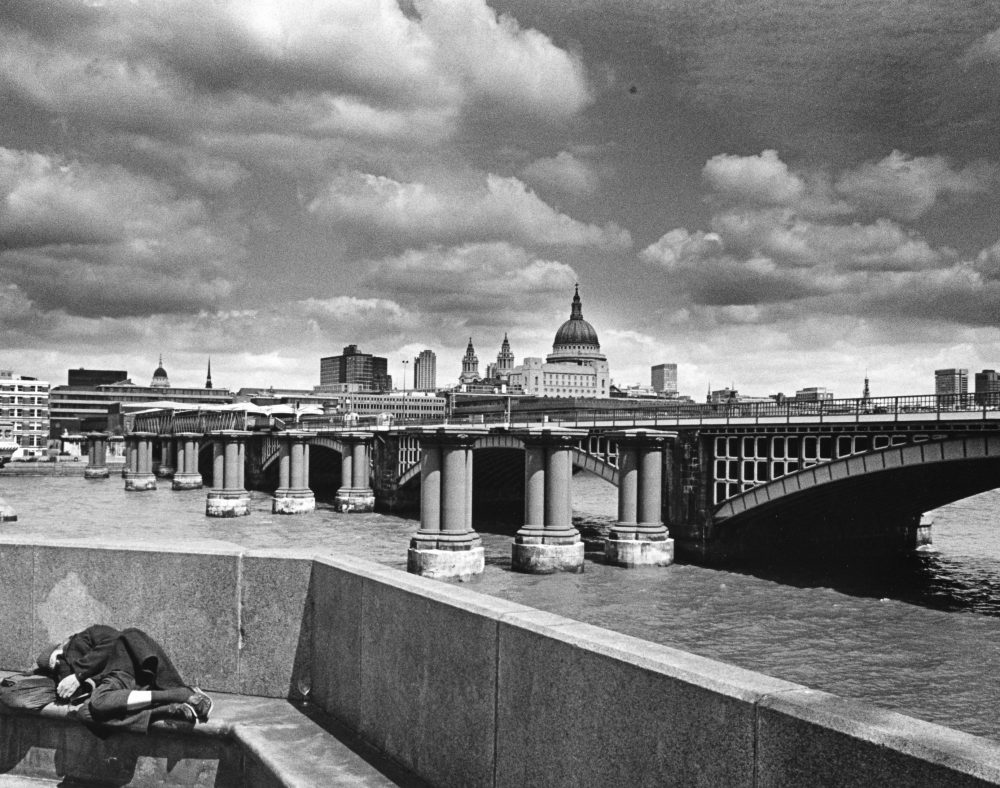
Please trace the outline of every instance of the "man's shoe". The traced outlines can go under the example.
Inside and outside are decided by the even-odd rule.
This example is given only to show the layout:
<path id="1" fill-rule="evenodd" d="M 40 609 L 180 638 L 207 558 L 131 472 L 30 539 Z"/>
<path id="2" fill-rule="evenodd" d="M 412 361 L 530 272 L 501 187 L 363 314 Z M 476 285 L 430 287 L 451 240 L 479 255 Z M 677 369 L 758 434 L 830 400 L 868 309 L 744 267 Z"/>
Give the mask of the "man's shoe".
<path id="1" fill-rule="evenodd" d="M 194 688 L 194 694 L 187 699 L 186 703 L 194 712 L 198 721 L 203 723 L 208 721 L 213 704 L 212 699 L 198 688 Z"/>
<path id="2" fill-rule="evenodd" d="M 195 710 L 189 703 L 172 703 L 163 708 L 163 717 L 167 719 L 178 720 L 194 724 L 198 718 Z"/>

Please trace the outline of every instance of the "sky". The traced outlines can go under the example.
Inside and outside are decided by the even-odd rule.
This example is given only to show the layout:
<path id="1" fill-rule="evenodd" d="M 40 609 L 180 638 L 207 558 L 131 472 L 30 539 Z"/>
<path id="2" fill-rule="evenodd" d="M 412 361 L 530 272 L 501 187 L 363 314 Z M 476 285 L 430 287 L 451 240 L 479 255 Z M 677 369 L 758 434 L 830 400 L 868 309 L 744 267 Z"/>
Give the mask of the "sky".
<path id="1" fill-rule="evenodd" d="M 680 392 L 701 400 L 710 386 L 759 396 L 821 385 L 840 397 L 860 397 L 866 373 L 874 396 L 932 392 L 937 368 L 1000 369 L 1000 10 L 994 2 L 941 3 L 936 0 L 510 0 L 5 0 L 0 10 L 0 367 L 64 385 L 70 367 L 126 369 L 136 384 L 147 385 L 161 356 L 174 386 L 203 386 L 209 358 L 215 386 L 309 388 L 319 384 L 319 359 L 352 344 L 387 359 L 396 384 L 424 347 L 436 351 L 438 385 L 456 383 L 470 336 L 484 372 L 507 333 L 516 358 L 547 355 L 578 283 L 585 317 L 596 328 L 616 385 L 648 384 L 654 364 L 677 363 Z"/>

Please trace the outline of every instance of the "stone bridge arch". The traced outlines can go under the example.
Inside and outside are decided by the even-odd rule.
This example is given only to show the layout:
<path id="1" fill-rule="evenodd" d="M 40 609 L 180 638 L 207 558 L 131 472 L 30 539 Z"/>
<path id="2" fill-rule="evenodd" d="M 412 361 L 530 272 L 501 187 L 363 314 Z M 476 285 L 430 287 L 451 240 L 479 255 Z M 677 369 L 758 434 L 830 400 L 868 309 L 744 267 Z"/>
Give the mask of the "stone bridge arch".
<path id="1" fill-rule="evenodd" d="M 926 535 L 921 526 L 921 516 L 927 511 L 1000 486 L 1000 433 L 980 433 L 885 448 L 806 468 L 748 490 L 717 505 L 712 512 L 710 530 L 718 542 L 716 558 L 734 554 L 765 559 L 771 549 L 790 549 L 818 555 L 869 550 L 874 553 L 913 549 Z"/>

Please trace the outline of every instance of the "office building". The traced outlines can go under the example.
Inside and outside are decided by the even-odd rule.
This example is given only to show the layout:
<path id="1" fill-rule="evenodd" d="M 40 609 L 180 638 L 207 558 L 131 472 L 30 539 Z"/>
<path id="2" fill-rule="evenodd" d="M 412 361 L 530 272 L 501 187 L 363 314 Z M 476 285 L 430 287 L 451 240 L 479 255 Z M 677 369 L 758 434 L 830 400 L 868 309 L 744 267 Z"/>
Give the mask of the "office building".
<path id="1" fill-rule="evenodd" d="M 436 388 L 436 355 L 431 349 L 424 349 L 414 360 L 414 389 L 418 391 L 434 391 Z"/>
<path id="2" fill-rule="evenodd" d="M 678 391 L 677 368 L 677 364 L 660 364 L 651 367 L 651 386 L 653 390 L 659 394 L 670 396 L 676 395 Z"/>
<path id="3" fill-rule="evenodd" d="M 3 458 L 23 458 L 44 456 L 49 435 L 49 383 L 32 377 L 16 375 L 10 370 L 0 370 L 0 444 Z"/>
<path id="4" fill-rule="evenodd" d="M 342 355 L 320 358 L 320 388 L 325 388 L 353 391 L 389 391 L 392 387 L 392 380 L 388 373 L 388 363 L 386 358 L 360 352 L 355 343 L 344 347 Z"/>
<path id="5" fill-rule="evenodd" d="M 994 370 L 983 370 L 975 374 L 975 402 L 978 404 L 989 405 L 1000 405 L 1000 375 Z"/>
<path id="6" fill-rule="evenodd" d="M 968 369 L 941 369 L 935 371 L 935 393 L 938 395 L 964 395 L 968 393 Z"/>

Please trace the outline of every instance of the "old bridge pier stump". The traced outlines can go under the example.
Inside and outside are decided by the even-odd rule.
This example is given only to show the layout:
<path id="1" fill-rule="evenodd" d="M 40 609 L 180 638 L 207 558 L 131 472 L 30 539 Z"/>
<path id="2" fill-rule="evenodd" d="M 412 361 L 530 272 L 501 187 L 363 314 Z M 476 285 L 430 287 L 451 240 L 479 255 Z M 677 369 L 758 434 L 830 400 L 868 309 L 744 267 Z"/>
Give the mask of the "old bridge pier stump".
<path id="1" fill-rule="evenodd" d="M 539 574 L 583 571 L 585 549 L 579 533 L 572 525 L 572 489 L 571 485 L 574 447 L 581 437 L 587 435 L 584 431 L 554 428 L 530 432 L 523 436 L 525 447 L 525 509 L 524 526 L 517 532 L 512 548 L 512 568 L 517 571 Z"/>
<path id="2" fill-rule="evenodd" d="M 203 479 L 198 467 L 201 434 L 184 432 L 176 434 L 176 468 L 173 475 L 172 484 L 172 490 L 184 490 L 203 489 Z"/>
<path id="3" fill-rule="evenodd" d="M 212 517 L 231 517 L 248 515 L 250 511 L 250 496 L 245 487 L 244 473 L 245 463 L 245 441 L 250 432 L 242 431 L 222 431 L 213 434 L 213 488 L 207 493 L 206 508 L 206 515 Z"/>
<path id="4" fill-rule="evenodd" d="M 370 484 L 370 468 L 369 451 L 373 437 L 369 432 L 344 433 L 341 437 L 344 444 L 341 469 L 341 485 L 336 494 L 334 506 L 338 512 L 370 512 L 374 510 L 375 502 L 375 494 Z"/>
<path id="5" fill-rule="evenodd" d="M 605 559 L 608 564 L 626 567 L 649 566 L 667 566 L 674 561 L 674 544 L 662 519 L 663 450 L 666 443 L 676 437 L 677 433 L 635 429 L 611 433 L 608 437 L 616 439 L 619 449 L 619 473 L 618 520 L 612 528 L 605 545 Z"/>
<path id="6" fill-rule="evenodd" d="M 314 494 L 308 485 L 309 475 L 309 460 L 310 448 L 307 441 L 309 433 L 299 432 L 287 432 L 282 435 L 278 461 L 279 486 L 274 495 L 272 511 L 277 514 L 297 514 L 310 512 L 315 510 L 316 503 Z"/>
<path id="7" fill-rule="evenodd" d="M 110 475 L 107 465 L 107 433 L 93 432 L 87 434 L 88 448 L 88 464 L 84 471 L 84 479 L 107 479 Z"/>
<path id="8" fill-rule="evenodd" d="M 125 491 L 148 491 L 157 489 L 156 475 L 153 473 L 152 458 L 153 439 L 157 437 L 154 433 L 137 432 L 126 436 L 126 453 L 127 463 L 125 473 Z"/>
<path id="9" fill-rule="evenodd" d="M 440 428 L 434 430 L 419 431 L 421 447 L 421 527 L 411 539 L 406 568 L 411 573 L 438 579 L 453 578 L 466 579 L 483 572 L 485 564 L 485 555 L 481 540 L 472 525 L 472 462 L 475 434 L 464 430 Z"/>

